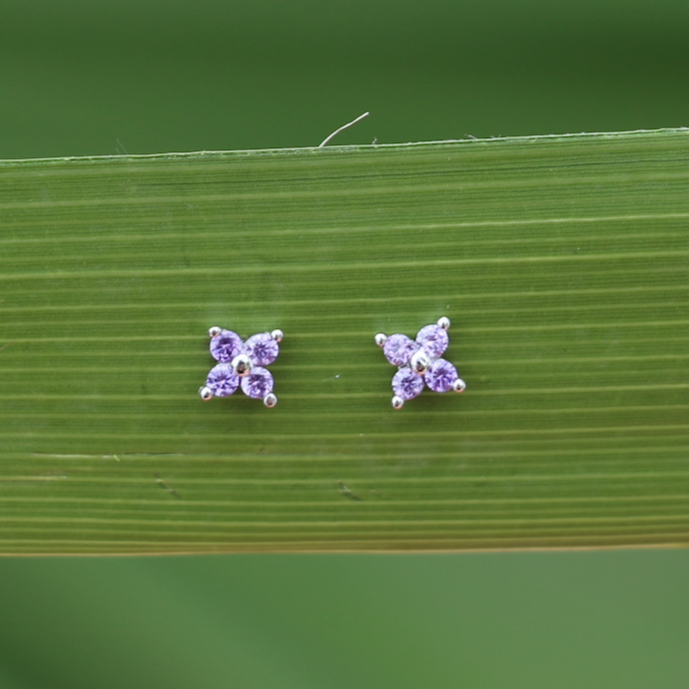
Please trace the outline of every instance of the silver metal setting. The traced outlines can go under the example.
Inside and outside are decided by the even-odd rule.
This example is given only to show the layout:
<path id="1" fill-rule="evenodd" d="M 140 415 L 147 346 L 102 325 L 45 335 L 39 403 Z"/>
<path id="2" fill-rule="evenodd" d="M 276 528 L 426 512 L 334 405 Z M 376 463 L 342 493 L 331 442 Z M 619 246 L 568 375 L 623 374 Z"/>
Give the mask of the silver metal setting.
<path id="1" fill-rule="evenodd" d="M 426 373 L 430 367 L 432 362 L 427 354 L 423 350 L 419 350 L 412 355 L 410 362 L 410 367 L 416 374 L 422 375 Z"/>
<path id="2" fill-rule="evenodd" d="M 278 399 L 275 394 L 271 392 L 266 395 L 263 400 L 264 405 L 268 408 L 272 408 L 276 406 Z"/>
<path id="3" fill-rule="evenodd" d="M 199 394 L 202 400 L 204 401 L 208 401 L 212 399 L 213 398 L 213 394 L 209 387 L 204 386 L 199 389 Z"/>
<path id="4" fill-rule="evenodd" d="M 271 338 L 277 342 L 280 343 L 283 339 L 284 335 L 283 331 L 279 329 L 274 329 L 270 334 Z"/>
<path id="5" fill-rule="evenodd" d="M 446 331 L 449 330 L 451 323 L 448 317 L 443 316 L 437 321 L 437 325 Z"/>
<path id="6" fill-rule="evenodd" d="M 460 378 L 458 378 L 453 384 L 453 390 L 458 393 L 459 393 L 463 392 L 466 388 L 466 383 Z"/>
<path id="7" fill-rule="evenodd" d="M 214 326 L 209 329 L 208 333 L 211 338 L 219 336 L 222 331 L 222 330 L 219 326 Z"/>
<path id="8" fill-rule="evenodd" d="M 402 409 L 404 405 L 404 399 L 398 396 L 394 396 L 391 401 L 392 407 L 396 410 Z"/>
<path id="9" fill-rule="evenodd" d="M 253 367 L 252 362 L 248 355 L 242 353 L 238 355 L 232 360 L 231 365 L 234 372 L 240 377 L 244 377 L 250 374 Z"/>
<path id="10" fill-rule="evenodd" d="M 388 338 L 386 334 L 382 333 L 379 333 L 375 335 L 375 342 L 379 347 L 383 347 Z"/>

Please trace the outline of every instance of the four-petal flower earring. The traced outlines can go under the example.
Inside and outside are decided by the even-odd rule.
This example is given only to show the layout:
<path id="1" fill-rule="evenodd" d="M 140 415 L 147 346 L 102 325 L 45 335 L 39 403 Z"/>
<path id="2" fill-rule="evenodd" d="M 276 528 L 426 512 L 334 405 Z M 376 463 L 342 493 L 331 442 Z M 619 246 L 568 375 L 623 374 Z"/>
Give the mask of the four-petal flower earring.
<path id="1" fill-rule="evenodd" d="M 443 393 L 448 391 L 463 392 L 466 387 L 465 382 L 460 378 L 454 365 L 441 357 L 449 345 L 448 331 L 450 327 L 450 320 L 444 316 L 435 323 L 424 327 L 418 332 L 415 342 L 403 334 L 386 335 L 381 332 L 375 336 L 375 343 L 382 348 L 386 357 L 391 364 L 399 367 L 392 380 L 393 397 L 392 406 L 396 409 L 401 409 L 405 402 L 418 396 L 426 385 L 435 392 Z"/>
<path id="2" fill-rule="evenodd" d="M 241 386 L 243 392 L 251 398 L 262 399 L 266 407 L 273 408 L 277 403 L 277 397 L 273 391 L 274 383 L 272 375 L 265 367 L 274 362 L 279 355 L 279 344 L 283 338 L 283 332 L 279 329 L 254 335 L 244 342 L 236 333 L 215 326 L 209 329 L 211 355 L 219 363 L 211 369 L 204 386 L 200 388 L 199 394 L 206 402 L 214 397 L 226 397 L 231 395 Z"/>

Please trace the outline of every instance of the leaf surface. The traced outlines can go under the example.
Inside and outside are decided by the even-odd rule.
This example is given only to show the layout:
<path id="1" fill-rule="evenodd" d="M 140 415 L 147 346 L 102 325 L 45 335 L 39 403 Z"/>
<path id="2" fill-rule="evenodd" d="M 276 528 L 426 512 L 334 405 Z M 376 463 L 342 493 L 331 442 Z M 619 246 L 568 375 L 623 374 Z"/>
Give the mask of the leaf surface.
<path id="1" fill-rule="evenodd" d="M 0 162 L 0 551 L 7 554 L 443 550 L 688 544 L 689 540 L 689 131 L 662 131 L 383 146 L 12 161 Z M 278 360 L 270 366 L 280 403 L 273 410 L 241 394 L 203 404 L 197 393 L 212 365 L 206 330 L 216 324 L 244 336 L 280 327 L 286 333 Z M 374 342 L 376 332 L 414 334 L 443 315 L 452 319 L 448 355 L 469 387 L 462 395 L 425 392 L 397 412 L 390 407 L 392 367 Z"/>

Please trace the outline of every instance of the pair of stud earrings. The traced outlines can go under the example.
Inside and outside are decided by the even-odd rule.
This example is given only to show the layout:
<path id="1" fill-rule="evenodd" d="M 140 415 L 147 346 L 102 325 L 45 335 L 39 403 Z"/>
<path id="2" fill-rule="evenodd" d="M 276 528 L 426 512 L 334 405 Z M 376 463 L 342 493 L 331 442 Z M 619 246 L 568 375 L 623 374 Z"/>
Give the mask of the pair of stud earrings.
<path id="1" fill-rule="evenodd" d="M 271 408 L 277 404 L 277 397 L 273 391 L 274 381 L 271 373 L 266 367 L 275 361 L 279 353 L 279 344 L 283 338 L 283 332 L 279 329 L 254 335 L 244 341 L 234 332 L 215 326 L 209 329 L 211 355 L 218 363 L 210 370 L 205 385 L 198 390 L 201 398 L 206 401 L 216 397 L 228 397 L 241 388 L 247 396 L 262 400 L 265 406 Z M 452 390 L 461 394 L 466 388 L 466 384 L 459 376 L 455 366 L 442 357 L 449 344 L 450 319 L 443 317 L 434 324 L 427 325 L 420 330 L 414 340 L 402 334 L 387 335 L 379 332 L 375 337 L 375 343 L 382 348 L 387 360 L 399 369 L 392 378 L 393 397 L 391 402 L 394 409 L 401 409 L 405 402 L 419 396 L 426 386 L 436 392 L 443 393 Z"/>

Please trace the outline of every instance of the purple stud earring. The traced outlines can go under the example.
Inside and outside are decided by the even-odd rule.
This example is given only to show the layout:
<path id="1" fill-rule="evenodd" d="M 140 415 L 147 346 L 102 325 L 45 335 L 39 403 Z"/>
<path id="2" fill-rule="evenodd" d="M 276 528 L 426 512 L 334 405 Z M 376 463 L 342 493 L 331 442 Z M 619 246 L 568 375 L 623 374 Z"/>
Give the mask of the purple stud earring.
<path id="1" fill-rule="evenodd" d="M 231 395 L 241 386 L 243 392 L 251 398 L 262 399 L 265 406 L 271 408 L 275 406 L 278 400 L 273 391 L 274 383 L 272 374 L 265 367 L 274 362 L 279 355 L 279 344 L 283 338 L 283 332 L 279 329 L 254 335 L 244 342 L 236 333 L 215 326 L 209 329 L 211 355 L 219 363 L 211 369 L 204 386 L 200 388 L 199 395 L 205 402 L 215 397 L 226 397 Z"/>
<path id="2" fill-rule="evenodd" d="M 399 368 L 392 380 L 393 395 L 392 402 L 393 409 L 401 409 L 405 402 L 418 396 L 426 386 L 436 392 L 442 393 L 452 390 L 461 394 L 466 388 L 466 384 L 459 376 L 454 365 L 441 357 L 449 345 L 448 331 L 450 327 L 450 320 L 443 316 L 436 323 L 423 327 L 418 333 L 415 341 L 400 333 L 389 336 L 379 332 L 375 337 L 376 344 L 383 348 L 383 352 L 390 363 Z"/>

